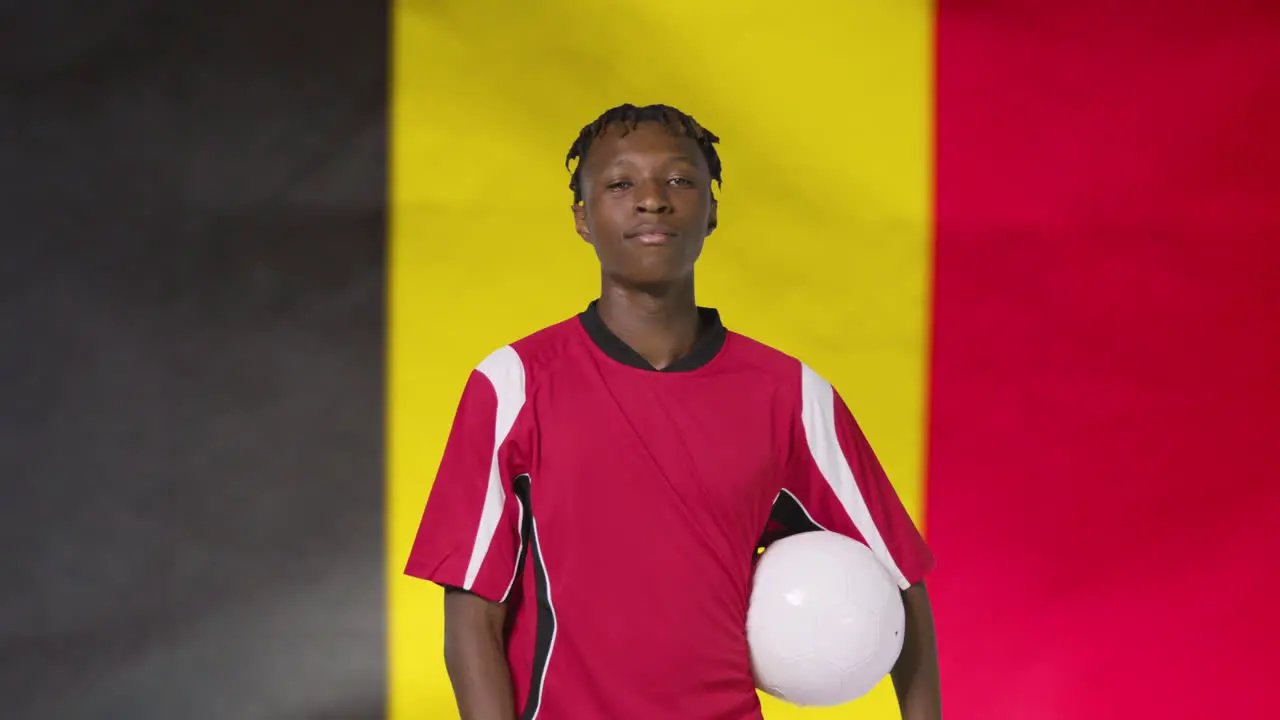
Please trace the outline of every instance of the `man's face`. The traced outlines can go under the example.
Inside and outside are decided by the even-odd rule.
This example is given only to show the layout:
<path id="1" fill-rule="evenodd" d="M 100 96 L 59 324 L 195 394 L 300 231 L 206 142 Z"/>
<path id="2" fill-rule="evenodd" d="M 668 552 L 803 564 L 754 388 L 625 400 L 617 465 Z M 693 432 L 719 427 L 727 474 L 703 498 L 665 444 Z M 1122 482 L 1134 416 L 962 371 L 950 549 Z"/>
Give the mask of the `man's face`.
<path id="1" fill-rule="evenodd" d="M 694 139 L 673 134 L 657 123 L 643 123 L 625 135 L 623 126 L 614 126 L 593 142 L 580 175 L 583 204 L 574 207 L 577 232 L 596 249 L 605 277 L 633 287 L 654 287 L 672 283 L 690 276 L 706 236 L 715 225 L 715 203 L 712 198 L 710 174 L 704 157 Z"/>

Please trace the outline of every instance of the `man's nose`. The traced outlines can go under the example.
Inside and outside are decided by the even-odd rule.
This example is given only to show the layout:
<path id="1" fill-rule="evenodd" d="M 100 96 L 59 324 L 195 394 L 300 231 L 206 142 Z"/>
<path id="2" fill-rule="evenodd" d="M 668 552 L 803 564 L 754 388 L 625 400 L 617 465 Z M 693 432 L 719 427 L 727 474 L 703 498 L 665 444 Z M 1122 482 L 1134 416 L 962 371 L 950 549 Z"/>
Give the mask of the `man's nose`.
<path id="1" fill-rule="evenodd" d="M 665 182 L 657 181 L 650 181 L 641 184 L 637 198 L 636 212 L 649 213 L 668 213 L 671 208 L 667 192 L 668 188 Z"/>

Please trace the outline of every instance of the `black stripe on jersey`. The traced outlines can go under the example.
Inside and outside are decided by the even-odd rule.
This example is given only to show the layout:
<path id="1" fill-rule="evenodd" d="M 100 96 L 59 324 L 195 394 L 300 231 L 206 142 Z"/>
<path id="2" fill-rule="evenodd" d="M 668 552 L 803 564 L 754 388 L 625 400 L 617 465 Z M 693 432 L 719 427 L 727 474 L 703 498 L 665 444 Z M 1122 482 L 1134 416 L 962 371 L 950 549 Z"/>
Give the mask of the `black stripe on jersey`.
<path id="1" fill-rule="evenodd" d="M 538 714 L 542 698 L 544 683 L 556 633 L 556 619 L 551 597 L 551 591 L 537 535 L 537 530 L 531 503 L 531 479 L 529 475 L 522 475 L 515 480 L 514 491 L 522 503 L 527 527 L 528 546 L 533 562 L 537 615 L 536 620 L 535 643 L 529 692 L 520 720 L 534 720 Z"/>
<path id="2" fill-rule="evenodd" d="M 789 491 L 783 488 L 775 501 L 771 516 L 790 531 L 790 535 L 805 532 L 826 530 L 825 528 L 815 521 L 800 501 Z"/>
<path id="3" fill-rule="evenodd" d="M 783 489 L 779 493 L 773 505 L 766 528 L 757 544 L 757 552 L 761 552 L 772 543 L 785 537 L 806 532 L 826 530 L 816 522 L 798 499 L 790 491 Z"/>

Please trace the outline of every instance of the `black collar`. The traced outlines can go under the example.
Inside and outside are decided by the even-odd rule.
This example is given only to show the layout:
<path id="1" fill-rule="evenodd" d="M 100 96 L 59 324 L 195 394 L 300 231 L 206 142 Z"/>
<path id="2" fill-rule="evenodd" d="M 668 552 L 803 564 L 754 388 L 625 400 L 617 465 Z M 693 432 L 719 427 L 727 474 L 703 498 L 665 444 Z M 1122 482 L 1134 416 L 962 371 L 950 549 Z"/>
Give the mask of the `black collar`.
<path id="1" fill-rule="evenodd" d="M 700 323 L 699 337 L 690 352 L 659 372 L 685 372 L 695 370 L 708 364 L 719 352 L 726 341 L 727 332 L 716 309 L 698 307 Z M 610 358 L 626 365 L 643 370 L 658 371 L 638 353 L 627 345 L 610 330 L 599 315 L 597 301 L 593 301 L 578 317 L 591 340 Z"/>

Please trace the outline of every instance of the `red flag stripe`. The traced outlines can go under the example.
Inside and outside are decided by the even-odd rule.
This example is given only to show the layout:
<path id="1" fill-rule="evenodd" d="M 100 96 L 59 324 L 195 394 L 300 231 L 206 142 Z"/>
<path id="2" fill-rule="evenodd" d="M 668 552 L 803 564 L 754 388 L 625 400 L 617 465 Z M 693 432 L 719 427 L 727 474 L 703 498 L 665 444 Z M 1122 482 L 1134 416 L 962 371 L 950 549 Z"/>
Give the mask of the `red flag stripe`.
<path id="1" fill-rule="evenodd" d="M 927 530 L 940 562 L 932 590 L 937 608 L 948 716 L 954 719 L 1273 718 L 1269 697 L 1280 619 L 1271 609 L 1280 522 L 1279 462 L 1272 446 L 1280 392 L 1280 51 L 1280 5 L 1242 0 L 1042 3 L 1031 0 L 941 1 L 938 8 L 937 235 Z"/>

